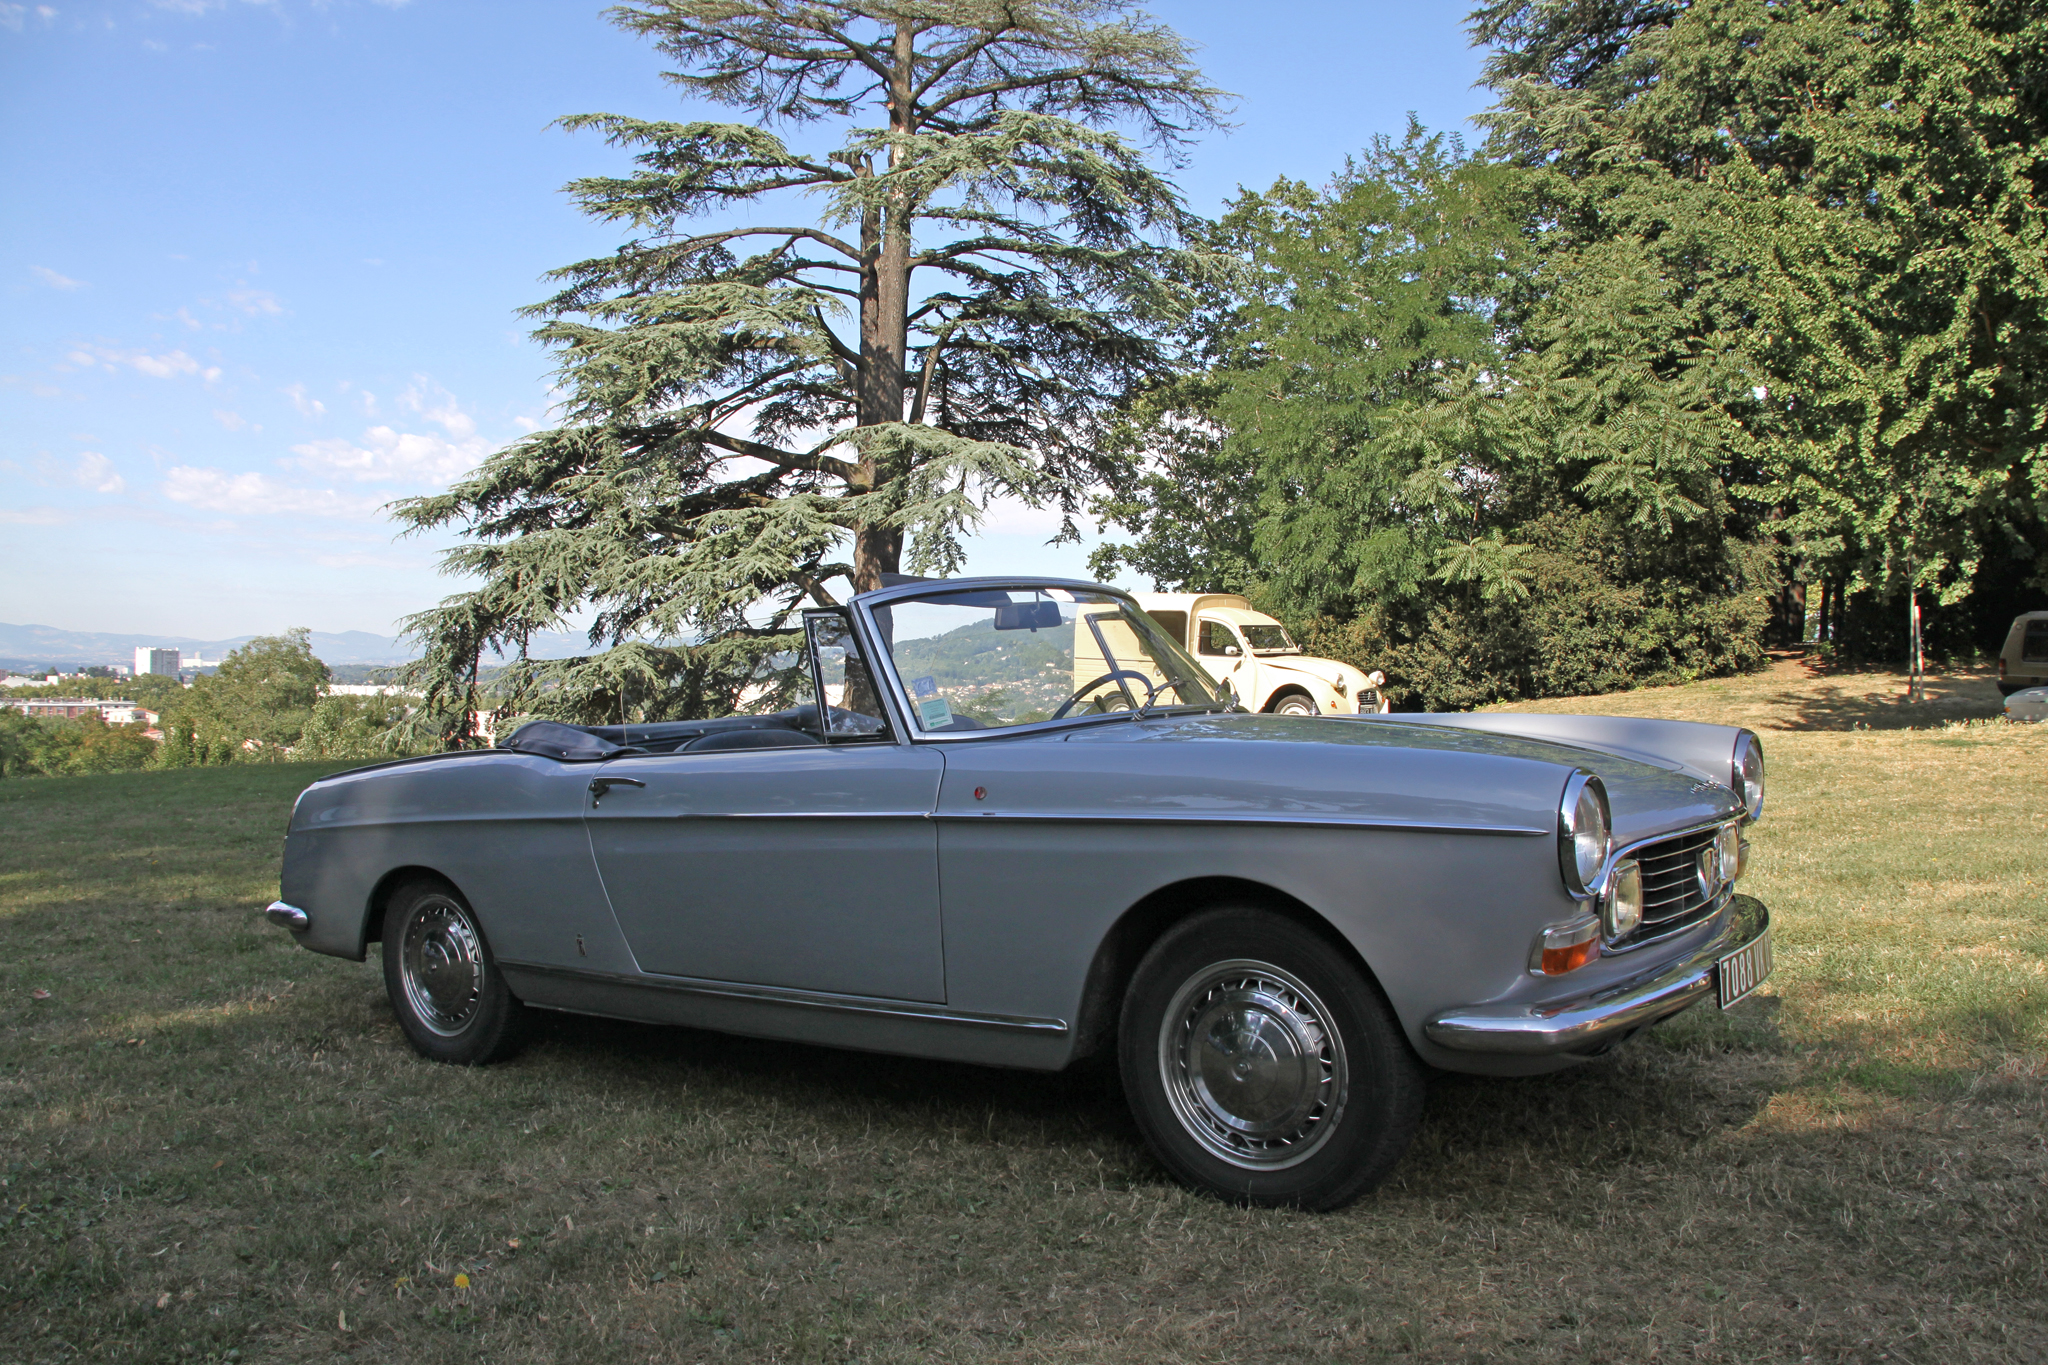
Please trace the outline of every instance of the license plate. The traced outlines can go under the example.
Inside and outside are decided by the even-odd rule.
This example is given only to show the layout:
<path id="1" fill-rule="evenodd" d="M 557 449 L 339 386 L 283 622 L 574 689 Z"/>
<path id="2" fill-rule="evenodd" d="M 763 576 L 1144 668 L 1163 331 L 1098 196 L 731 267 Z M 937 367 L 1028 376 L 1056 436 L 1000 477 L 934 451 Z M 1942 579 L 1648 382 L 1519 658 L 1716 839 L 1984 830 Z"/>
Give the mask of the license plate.
<path id="1" fill-rule="evenodd" d="M 1748 995 L 1769 976 L 1773 966 L 1770 933 L 1767 927 L 1760 936 L 1735 952 L 1719 960 L 1717 967 L 1718 994 L 1720 1007 L 1725 1010 Z"/>

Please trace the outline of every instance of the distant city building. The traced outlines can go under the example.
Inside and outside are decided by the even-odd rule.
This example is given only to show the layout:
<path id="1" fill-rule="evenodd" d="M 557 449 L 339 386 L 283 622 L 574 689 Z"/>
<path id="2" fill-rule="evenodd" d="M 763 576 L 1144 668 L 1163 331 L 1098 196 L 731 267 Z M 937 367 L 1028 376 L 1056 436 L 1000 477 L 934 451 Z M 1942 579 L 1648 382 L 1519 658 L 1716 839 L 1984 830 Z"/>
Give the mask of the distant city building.
<path id="1" fill-rule="evenodd" d="M 398 685 L 388 684 L 330 684 L 326 689 L 329 695 L 346 696 L 404 696 L 411 695 L 408 689 Z"/>
<path id="2" fill-rule="evenodd" d="M 150 674 L 176 677 L 180 671 L 180 651 L 176 649 L 167 649 L 147 647 L 137 647 L 134 652 L 134 674 L 138 676 Z"/>
<path id="3" fill-rule="evenodd" d="M 0 699 L 0 704 L 31 717 L 46 719 L 74 719 L 87 715 L 97 715 L 110 724 L 131 724 L 148 718 L 153 725 L 155 713 L 144 710 L 131 701 L 77 698 Z"/>

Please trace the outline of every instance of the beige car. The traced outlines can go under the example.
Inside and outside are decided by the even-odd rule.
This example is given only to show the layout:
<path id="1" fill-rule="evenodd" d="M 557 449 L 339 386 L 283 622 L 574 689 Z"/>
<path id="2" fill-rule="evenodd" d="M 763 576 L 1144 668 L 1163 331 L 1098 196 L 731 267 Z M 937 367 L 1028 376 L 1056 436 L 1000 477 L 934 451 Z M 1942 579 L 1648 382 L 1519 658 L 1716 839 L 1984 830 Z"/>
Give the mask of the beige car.
<path id="1" fill-rule="evenodd" d="M 1389 709 L 1383 694 L 1385 676 L 1377 670 L 1368 673 L 1338 661 L 1304 655 L 1278 620 L 1251 608 L 1248 599 L 1236 594 L 1135 594 L 1138 604 L 1220 681 L 1229 683 L 1240 703 L 1254 711 L 1304 715 L 1384 713 Z"/>
<path id="2" fill-rule="evenodd" d="M 2020 690 L 2048 685 L 2048 611 L 2037 611 L 2023 614 L 2015 619 L 2000 654 L 1998 684 L 2001 693 L 2009 696 Z"/>

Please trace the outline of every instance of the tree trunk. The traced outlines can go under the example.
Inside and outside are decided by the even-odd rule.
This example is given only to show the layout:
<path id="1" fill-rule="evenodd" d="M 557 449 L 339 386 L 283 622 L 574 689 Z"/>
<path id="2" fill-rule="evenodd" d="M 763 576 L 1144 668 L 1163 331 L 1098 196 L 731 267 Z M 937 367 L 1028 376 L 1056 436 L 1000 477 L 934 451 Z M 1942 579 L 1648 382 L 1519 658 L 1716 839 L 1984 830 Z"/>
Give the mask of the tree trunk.
<path id="1" fill-rule="evenodd" d="M 857 393 L 857 423 L 863 427 L 900 423 L 903 419 L 911 242 L 909 205 L 903 191 L 891 195 L 885 211 L 869 211 L 862 223 L 863 256 L 861 361 Z M 854 531 L 853 587 L 856 593 L 882 587 L 881 575 L 899 570 L 904 535 L 900 527 L 862 525 Z M 912 133 L 914 30 L 905 22 L 896 29 L 889 106 L 892 132 Z M 906 471 L 885 467 L 872 448 L 861 459 L 857 476 L 863 492 L 882 487 Z M 890 169 L 898 168 L 903 154 L 900 148 L 890 149 Z"/>

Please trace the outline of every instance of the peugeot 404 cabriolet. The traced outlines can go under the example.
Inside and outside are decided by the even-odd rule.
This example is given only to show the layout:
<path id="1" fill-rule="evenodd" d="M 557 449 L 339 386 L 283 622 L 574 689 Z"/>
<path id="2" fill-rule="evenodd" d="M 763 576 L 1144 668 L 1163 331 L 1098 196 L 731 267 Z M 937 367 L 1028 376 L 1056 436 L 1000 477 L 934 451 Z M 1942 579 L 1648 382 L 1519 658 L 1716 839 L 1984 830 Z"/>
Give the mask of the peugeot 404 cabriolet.
<path id="1" fill-rule="evenodd" d="M 1578 716 L 1485 714 L 1300 717 L 1248 714 L 1123 591 L 1064 580 L 983 578 L 896 584 L 803 617 L 812 701 L 777 713 L 641 725 L 526 724 L 498 747 L 396 761 L 320 779 L 297 800 L 272 917 L 309 949 L 361 961 L 378 942 L 391 1001 L 410 1043 L 427 1058 L 475 1065 L 507 1054 L 534 1007 L 935 1058 L 1052 1070 L 1110 1050 L 1141 1129 L 1165 1166 L 1187 1184 L 1238 1201 L 1332 1209 L 1384 1179 L 1416 1130 L 1427 1069 L 1528 1076 L 1594 1056 L 1699 1001 L 1732 1006 L 1771 971 L 1766 908 L 1735 890 L 1765 798 L 1761 747 L 1749 731 L 1700 724 Z"/>

